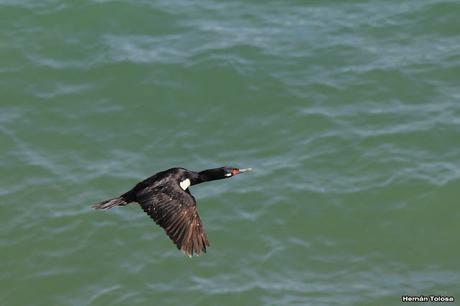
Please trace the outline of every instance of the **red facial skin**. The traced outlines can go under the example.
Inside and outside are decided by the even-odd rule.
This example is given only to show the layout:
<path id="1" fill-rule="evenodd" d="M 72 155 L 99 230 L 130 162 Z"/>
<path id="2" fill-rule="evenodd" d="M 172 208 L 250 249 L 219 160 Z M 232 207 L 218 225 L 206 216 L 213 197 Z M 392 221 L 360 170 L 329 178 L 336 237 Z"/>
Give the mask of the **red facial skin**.
<path id="1" fill-rule="evenodd" d="M 233 171 L 231 172 L 233 177 L 235 175 L 241 172 L 240 171 L 240 170 L 235 168 L 231 170 Z"/>

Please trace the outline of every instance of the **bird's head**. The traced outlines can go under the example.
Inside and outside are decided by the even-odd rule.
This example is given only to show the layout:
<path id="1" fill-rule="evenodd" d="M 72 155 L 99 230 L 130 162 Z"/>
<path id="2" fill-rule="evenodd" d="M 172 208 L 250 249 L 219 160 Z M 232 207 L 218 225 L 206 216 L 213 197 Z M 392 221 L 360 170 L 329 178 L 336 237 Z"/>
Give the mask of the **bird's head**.
<path id="1" fill-rule="evenodd" d="M 226 178 L 234 176 L 241 173 L 247 172 L 252 170 L 252 168 L 246 168 L 242 169 L 229 167 L 223 167 L 221 168 L 223 171 L 225 179 Z"/>
<path id="2" fill-rule="evenodd" d="M 250 168 L 242 169 L 230 167 L 222 167 L 218 168 L 208 169 L 198 173 L 196 178 L 191 182 L 194 184 L 198 184 L 204 182 L 223 179 L 229 178 L 236 175 L 240 173 L 249 172 L 247 171 L 253 170 Z"/>

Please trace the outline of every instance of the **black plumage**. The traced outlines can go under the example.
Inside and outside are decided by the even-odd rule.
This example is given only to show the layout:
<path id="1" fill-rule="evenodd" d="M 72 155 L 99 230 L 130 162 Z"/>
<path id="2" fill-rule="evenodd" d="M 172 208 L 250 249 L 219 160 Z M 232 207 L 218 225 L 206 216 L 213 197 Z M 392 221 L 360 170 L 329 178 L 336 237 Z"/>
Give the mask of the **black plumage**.
<path id="1" fill-rule="evenodd" d="M 187 187 L 209 181 L 227 178 L 251 170 L 226 167 L 220 168 L 210 169 L 199 172 L 192 171 L 181 168 L 173 168 L 157 173 L 135 185 L 132 189 L 119 197 L 94 204 L 92 207 L 96 209 L 109 209 L 116 206 L 123 206 L 134 202 L 138 203 L 147 214 L 159 225 L 164 229 L 166 233 L 179 249 L 187 255 L 192 256 L 193 254 L 200 255 L 209 246 L 209 242 L 201 220 L 199 216 L 195 199 Z"/>

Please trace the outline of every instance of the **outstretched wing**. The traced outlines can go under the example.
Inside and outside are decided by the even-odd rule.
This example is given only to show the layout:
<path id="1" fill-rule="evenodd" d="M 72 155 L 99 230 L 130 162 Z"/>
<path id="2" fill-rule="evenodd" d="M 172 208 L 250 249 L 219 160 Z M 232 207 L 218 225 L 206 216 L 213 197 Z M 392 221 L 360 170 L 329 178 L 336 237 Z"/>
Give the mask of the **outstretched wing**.
<path id="1" fill-rule="evenodd" d="M 194 254 L 200 255 L 201 251 L 206 252 L 206 248 L 209 244 L 207 237 L 197 210 L 195 199 L 190 193 L 183 190 L 179 185 L 175 186 L 167 185 L 169 186 L 158 186 L 154 188 L 145 190 L 137 195 L 137 201 L 148 215 L 159 225 L 164 229 L 166 233 L 181 251 L 190 257 Z"/>

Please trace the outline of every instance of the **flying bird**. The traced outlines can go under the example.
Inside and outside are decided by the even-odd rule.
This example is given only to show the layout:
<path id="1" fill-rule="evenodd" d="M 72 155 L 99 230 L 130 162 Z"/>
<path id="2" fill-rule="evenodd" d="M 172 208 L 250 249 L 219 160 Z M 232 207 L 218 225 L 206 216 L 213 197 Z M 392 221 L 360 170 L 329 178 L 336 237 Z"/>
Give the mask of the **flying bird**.
<path id="1" fill-rule="evenodd" d="M 95 209 L 107 210 L 117 206 L 124 206 L 133 202 L 138 203 L 141 207 L 157 224 L 163 228 L 166 233 L 175 244 L 179 250 L 188 256 L 199 255 L 206 250 L 209 245 L 208 239 L 198 212 L 195 199 L 189 190 L 190 186 L 199 184 L 205 182 L 233 177 L 238 174 L 252 170 L 251 168 L 241 169 L 229 167 L 221 167 L 198 172 L 192 171 L 182 168 L 173 168 L 159 172 L 136 184 L 132 189 L 118 197 L 97 203 L 91 206 Z"/>

